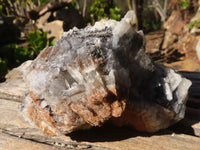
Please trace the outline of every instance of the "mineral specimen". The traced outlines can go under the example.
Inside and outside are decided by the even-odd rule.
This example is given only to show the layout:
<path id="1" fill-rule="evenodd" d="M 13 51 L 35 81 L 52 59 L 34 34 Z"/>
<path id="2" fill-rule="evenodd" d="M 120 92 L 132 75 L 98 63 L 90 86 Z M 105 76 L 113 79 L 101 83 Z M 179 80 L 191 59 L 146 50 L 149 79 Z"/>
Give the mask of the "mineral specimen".
<path id="1" fill-rule="evenodd" d="M 153 63 L 151 59 L 144 53 L 144 40 L 142 32 L 136 32 L 133 27 L 134 25 L 134 12 L 130 10 L 120 22 L 112 20 L 103 20 L 96 22 L 94 26 L 88 26 L 83 29 L 79 29 L 75 28 L 63 33 L 62 38 L 56 42 L 55 46 L 46 48 L 41 53 L 32 63 L 24 75 L 24 80 L 28 85 L 27 93 L 21 108 L 25 118 L 42 129 L 46 134 L 55 135 L 68 133 L 80 129 L 88 129 L 94 126 L 101 126 L 108 120 L 117 125 L 128 125 L 132 126 L 138 130 L 154 132 L 167 127 L 183 118 L 185 110 L 185 105 L 187 98 L 188 88 L 192 85 L 190 81 L 182 77 L 172 69 Z"/>

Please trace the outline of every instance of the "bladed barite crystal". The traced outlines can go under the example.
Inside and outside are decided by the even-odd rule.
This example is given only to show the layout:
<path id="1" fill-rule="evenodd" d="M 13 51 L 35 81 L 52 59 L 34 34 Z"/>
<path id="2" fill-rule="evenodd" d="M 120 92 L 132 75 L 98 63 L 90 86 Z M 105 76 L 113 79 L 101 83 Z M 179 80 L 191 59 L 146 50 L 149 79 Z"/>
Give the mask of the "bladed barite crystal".
<path id="1" fill-rule="evenodd" d="M 94 26 L 88 26 L 83 29 L 79 29 L 75 28 L 67 32 L 64 32 L 61 39 L 56 42 L 55 46 L 46 48 L 41 53 L 32 63 L 24 75 L 24 80 L 28 85 L 28 91 L 21 108 L 25 118 L 42 129 L 46 134 L 55 135 L 62 133 L 68 133 L 80 129 L 88 129 L 94 126 L 101 126 L 108 120 L 117 125 L 127 125 L 132 126 L 138 130 L 154 132 L 167 127 L 183 118 L 185 110 L 185 104 L 187 100 L 187 95 L 191 82 L 180 75 L 170 68 L 158 64 L 154 64 L 150 58 L 144 53 L 144 40 L 142 32 L 136 32 L 133 27 L 134 23 L 134 12 L 130 10 L 120 22 L 112 20 L 103 20 L 96 22 Z"/>

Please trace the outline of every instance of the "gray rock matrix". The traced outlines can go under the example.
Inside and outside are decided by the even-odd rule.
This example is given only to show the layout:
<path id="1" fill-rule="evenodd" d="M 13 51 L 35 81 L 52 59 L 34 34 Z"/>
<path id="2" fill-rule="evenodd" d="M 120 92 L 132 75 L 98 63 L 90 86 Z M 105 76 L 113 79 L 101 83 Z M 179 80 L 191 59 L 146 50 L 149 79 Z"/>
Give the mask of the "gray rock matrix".
<path id="1" fill-rule="evenodd" d="M 119 126 L 125 125 L 132 126 L 136 129 L 141 131 L 154 132 L 166 128 L 182 119 L 184 116 L 188 92 L 191 82 L 183 77 L 172 69 L 158 64 L 153 63 L 149 56 L 144 53 L 145 42 L 142 31 L 136 32 L 134 29 L 135 16 L 133 11 L 129 11 L 120 22 L 112 20 L 103 20 L 96 22 L 94 26 L 88 26 L 83 29 L 79 29 L 75 28 L 63 33 L 62 38 L 56 42 L 55 46 L 45 48 L 36 59 L 27 65 L 26 70 L 23 74 L 23 78 L 27 85 L 27 91 L 24 102 L 21 106 L 21 110 L 26 120 L 42 129 L 46 134 L 53 135 L 65 134 L 80 129 L 88 129 L 94 126 L 101 126 L 107 121 Z"/>

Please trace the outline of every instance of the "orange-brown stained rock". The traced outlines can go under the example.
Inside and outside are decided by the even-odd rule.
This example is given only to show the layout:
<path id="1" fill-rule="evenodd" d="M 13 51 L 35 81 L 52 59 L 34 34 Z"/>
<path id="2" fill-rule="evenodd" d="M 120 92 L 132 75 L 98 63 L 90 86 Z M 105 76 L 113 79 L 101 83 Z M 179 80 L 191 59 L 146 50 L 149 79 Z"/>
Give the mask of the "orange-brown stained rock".
<path id="1" fill-rule="evenodd" d="M 81 117 L 84 121 L 86 125 L 84 126 L 102 126 L 105 121 L 109 120 L 112 116 L 115 117 L 120 117 L 123 112 L 125 108 L 126 103 L 124 100 L 120 102 L 116 100 L 116 101 L 112 102 L 113 100 L 107 98 L 111 98 L 111 97 L 103 95 L 96 90 L 96 92 L 93 92 L 92 95 L 88 96 L 88 100 L 83 102 L 68 104 L 65 105 L 66 108 L 70 109 L 72 114 L 75 113 L 78 115 L 75 117 Z M 30 97 L 33 101 L 33 103 L 29 106 L 27 110 L 27 114 L 30 120 L 34 122 L 38 127 L 42 129 L 45 134 L 50 135 L 56 135 L 60 134 L 60 130 L 62 132 L 70 132 L 70 130 L 66 130 L 64 129 L 68 126 L 73 126 L 73 119 L 70 119 L 71 123 L 70 121 L 68 124 L 56 122 L 52 116 L 57 116 L 63 119 L 62 120 L 61 122 L 65 122 L 66 120 L 66 116 L 69 117 L 69 116 L 65 111 L 60 108 L 58 111 L 51 113 L 43 109 L 40 105 L 40 104 L 42 100 L 35 94 L 32 91 L 28 93 Z M 69 113 L 70 111 L 66 112 Z"/>
<path id="2" fill-rule="evenodd" d="M 181 76 L 172 69 L 153 63 L 146 53 L 145 55 L 143 33 L 134 31 L 133 25 L 135 16 L 132 10 L 126 14 L 126 16 L 119 22 L 112 20 L 103 20 L 97 23 L 93 26 L 89 26 L 83 29 L 74 29 L 64 33 L 62 38 L 56 42 L 54 47 L 44 49 L 42 53 L 33 61 L 28 70 L 23 77 L 28 86 L 27 91 L 28 94 L 25 98 L 24 105 L 21 109 L 25 116 L 39 127 L 46 133 L 52 135 L 61 133 L 66 134 L 81 129 L 88 129 L 94 126 L 101 126 L 112 118 L 119 124 L 132 126 L 139 130 L 150 132 L 158 131 L 180 120 L 184 117 L 185 105 L 187 98 L 187 92 L 191 82 Z"/>
<path id="3" fill-rule="evenodd" d="M 55 122 L 51 116 L 50 117 L 50 113 L 41 108 L 41 106 L 39 104 L 40 100 L 39 102 L 38 96 L 37 96 L 32 92 L 29 93 L 30 96 L 33 100 L 33 104 L 29 106 L 29 108 L 27 110 L 27 114 L 28 114 L 30 119 L 40 128 L 42 129 L 45 134 L 51 135 L 55 135 L 59 133 L 56 129 L 54 125 L 55 123 Z"/>
<path id="4" fill-rule="evenodd" d="M 126 101 L 120 101 L 122 102 L 116 101 L 115 101 L 111 104 L 112 112 L 112 116 L 115 117 L 120 117 L 125 109 L 126 105 Z"/>
<path id="5" fill-rule="evenodd" d="M 155 105 L 145 110 L 146 109 L 142 109 L 136 112 L 137 108 L 134 109 L 134 106 L 131 106 L 131 104 L 127 104 L 127 106 L 121 117 L 117 118 L 112 118 L 112 123 L 118 126 L 124 126 L 124 125 L 133 127 L 139 131 L 143 131 L 154 132 L 158 130 L 157 128 L 163 126 L 161 127 L 165 128 L 170 125 L 169 124 L 168 120 L 173 120 L 174 116 L 174 114 L 173 112 L 166 109 L 161 106 L 157 105 Z M 165 118 L 162 117 L 165 116 Z"/>
<path id="6" fill-rule="evenodd" d="M 39 56 L 42 58 L 44 58 L 48 56 L 52 50 L 53 47 L 51 47 L 51 49 L 50 47 L 48 51 L 46 50 L 42 51 L 41 55 Z"/>

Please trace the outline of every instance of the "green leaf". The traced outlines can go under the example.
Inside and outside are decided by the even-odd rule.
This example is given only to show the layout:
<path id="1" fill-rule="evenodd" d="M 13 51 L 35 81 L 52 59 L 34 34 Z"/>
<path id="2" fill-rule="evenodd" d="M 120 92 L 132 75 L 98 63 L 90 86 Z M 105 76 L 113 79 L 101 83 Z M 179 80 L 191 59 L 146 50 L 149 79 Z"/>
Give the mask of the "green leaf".
<path id="1" fill-rule="evenodd" d="M 187 9 L 190 4 L 191 3 L 187 0 L 182 0 L 181 3 L 181 5 L 183 9 Z"/>
<path id="2" fill-rule="evenodd" d="M 54 46 L 55 44 L 55 39 L 54 41 L 55 37 L 50 37 L 49 40 L 49 46 Z"/>
<path id="3" fill-rule="evenodd" d="M 195 21 L 194 21 L 189 24 L 188 25 L 189 29 L 193 29 L 191 28 L 196 27 L 199 25 L 200 25 L 200 19 L 199 19 Z"/>
<path id="4" fill-rule="evenodd" d="M 3 14 L 3 7 L 4 6 L 0 5 L 0 14 Z"/>
<path id="5" fill-rule="evenodd" d="M 4 78 L 2 77 L 6 75 L 9 69 L 8 68 L 8 63 L 7 65 L 8 61 L 4 58 L 1 58 L 0 56 L 0 79 Z"/>
<path id="6" fill-rule="evenodd" d="M 46 3 L 48 3 L 48 1 L 46 0 L 40 0 L 40 2 L 42 5 Z"/>

